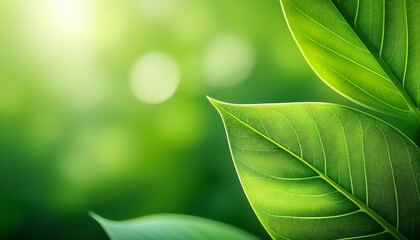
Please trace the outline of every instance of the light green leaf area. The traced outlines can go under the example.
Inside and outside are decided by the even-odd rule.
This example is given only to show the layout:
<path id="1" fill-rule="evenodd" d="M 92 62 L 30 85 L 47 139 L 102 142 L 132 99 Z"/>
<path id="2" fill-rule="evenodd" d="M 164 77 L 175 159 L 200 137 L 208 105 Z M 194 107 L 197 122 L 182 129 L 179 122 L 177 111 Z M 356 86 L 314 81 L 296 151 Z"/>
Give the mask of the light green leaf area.
<path id="1" fill-rule="evenodd" d="M 92 217 L 99 222 L 109 236 L 111 240 L 197 240 L 252 240 L 256 240 L 257 238 L 250 234 L 235 227 L 222 223 L 203 218 L 185 215 L 173 214 L 159 214 L 126 221 L 112 221 L 101 217 L 95 214 L 91 213 Z"/>
<path id="2" fill-rule="evenodd" d="M 221 115 L 225 126 L 233 160 L 245 192 L 255 212 L 266 229 L 274 239 L 420 239 L 420 150 L 415 144 L 399 131 L 378 119 L 356 110 L 342 106 L 324 103 L 301 103 L 246 105 L 227 104 L 210 99 Z"/>
<path id="3" fill-rule="evenodd" d="M 420 2 L 416 0 L 397 1 L 393 0 L 323 0 L 319 1 L 281 0 L 283 10 L 290 29 L 298 45 L 309 63 L 318 76 L 331 87 L 343 95 L 369 108 L 410 119 L 411 121 L 419 123 L 420 119 L 420 112 L 418 108 L 420 104 Z"/>

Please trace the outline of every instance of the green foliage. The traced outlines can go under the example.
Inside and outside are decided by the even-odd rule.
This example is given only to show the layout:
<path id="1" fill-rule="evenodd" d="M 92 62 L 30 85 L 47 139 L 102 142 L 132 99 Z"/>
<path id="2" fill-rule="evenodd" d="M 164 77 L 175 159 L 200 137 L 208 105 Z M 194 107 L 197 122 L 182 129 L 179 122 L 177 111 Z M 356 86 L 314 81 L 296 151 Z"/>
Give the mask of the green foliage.
<path id="1" fill-rule="evenodd" d="M 400 1 L 348 1 L 344 0 L 324 1 L 311 1 L 281 0 L 282 6 L 290 29 L 301 50 L 314 71 L 331 87 L 345 96 L 365 106 L 384 112 L 396 114 L 415 123 L 420 123 L 420 112 L 418 108 L 420 101 L 420 64 L 419 37 L 420 27 L 418 23 L 420 19 L 419 2 L 414 0 Z"/>
<path id="2" fill-rule="evenodd" d="M 224 122 L 233 160 L 244 190 L 256 214 L 273 239 L 418 239 L 420 235 L 420 149 L 415 143 L 398 130 L 381 120 L 362 112 L 343 106 L 321 103 L 270 104 L 260 105 L 237 105 L 224 103 L 210 99 L 221 115 Z M 419 103 L 420 97 L 419 37 L 419 3 L 413 0 L 401 1 L 319 1 L 281 0 L 282 6 L 290 29 L 303 54 L 315 72 L 330 86 L 343 95 L 366 107 L 398 116 L 413 124 L 414 130 L 420 127 Z"/>
<path id="3" fill-rule="evenodd" d="M 420 149 L 412 140 L 395 128 L 382 120 L 353 108 L 326 103 L 295 103 L 248 105 L 229 104 L 210 99 L 223 119 L 233 160 L 243 188 L 256 214 L 271 237 L 280 239 L 420 239 Z M 366 107 L 397 116 L 413 124 L 414 129 L 420 129 L 420 93 L 419 36 L 419 2 L 414 0 L 398 1 L 348 1 L 342 0 L 320 1 L 281 0 L 284 13 L 293 36 L 309 64 L 324 82 L 343 95 Z M 226 225 L 194 217 L 158 215 L 128 222 L 114 222 L 95 216 L 113 240 L 139 239 L 254 239 L 254 237 Z"/>
<path id="4" fill-rule="evenodd" d="M 420 236 L 420 198 L 418 186 L 420 185 L 420 152 L 418 147 L 399 131 L 380 120 L 356 110 L 341 106 L 323 103 L 303 103 L 252 105 L 234 105 L 211 100 L 223 118 L 233 159 L 244 189 L 254 210 L 272 237 L 276 239 L 327 239 L 375 237 L 380 238 L 414 239 Z"/>
<path id="5" fill-rule="evenodd" d="M 132 220 L 119 222 L 105 219 L 95 214 L 91 214 L 93 218 L 97 220 L 105 230 L 111 239 L 112 240 L 134 240 L 138 239 L 147 240 L 173 240 L 177 239 L 182 240 L 192 240 L 199 239 L 218 240 L 222 239 L 239 240 L 256 240 L 257 238 L 239 229 L 225 224 L 202 218 L 183 215 L 170 214 L 160 215 L 154 215 Z"/>

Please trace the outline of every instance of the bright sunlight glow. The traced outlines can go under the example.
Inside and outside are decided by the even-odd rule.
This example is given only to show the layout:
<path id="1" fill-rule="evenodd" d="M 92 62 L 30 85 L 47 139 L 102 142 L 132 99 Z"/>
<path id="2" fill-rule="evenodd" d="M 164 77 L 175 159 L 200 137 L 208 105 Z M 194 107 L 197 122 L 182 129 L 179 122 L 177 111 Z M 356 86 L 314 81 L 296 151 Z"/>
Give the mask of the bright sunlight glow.
<path id="1" fill-rule="evenodd" d="M 87 30 L 87 18 L 86 7 L 84 1 L 72 0 L 55 0 L 51 6 L 52 8 L 54 19 L 63 32 L 70 36 L 78 35 L 82 35 L 86 34 Z"/>

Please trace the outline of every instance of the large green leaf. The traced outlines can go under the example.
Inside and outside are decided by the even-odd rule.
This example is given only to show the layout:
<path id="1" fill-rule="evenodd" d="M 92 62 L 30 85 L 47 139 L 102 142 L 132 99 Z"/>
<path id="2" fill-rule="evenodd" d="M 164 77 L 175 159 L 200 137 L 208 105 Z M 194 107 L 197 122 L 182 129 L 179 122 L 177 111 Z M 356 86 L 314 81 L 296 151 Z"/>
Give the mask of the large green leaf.
<path id="1" fill-rule="evenodd" d="M 184 215 L 172 214 L 161 214 L 148 216 L 132 220 L 118 222 L 105 219 L 97 215 L 92 213 L 92 217 L 98 221 L 107 233 L 111 240 L 194 240 L 198 239 L 205 240 L 256 240 L 257 238 L 235 227 L 225 224 L 202 218 Z"/>
<path id="2" fill-rule="evenodd" d="M 325 0 L 315 1 L 293 0 L 281 0 L 283 10 L 290 29 L 298 45 L 314 71 L 331 87 L 345 96 L 365 106 L 384 112 L 392 113 L 419 123 L 420 119 L 420 112 L 418 108 L 420 104 L 420 0 Z"/>
<path id="3" fill-rule="evenodd" d="M 357 239 L 361 238 L 378 239 L 420 239 L 420 150 L 415 144 L 399 131 L 379 119 L 353 109 L 342 106 L 324 103 L 297 103 L 254 105 L 237 105 L 224 103 L 210 99 L 222 116 L 226 130 L 233 160 L 243 187 L 251 205 L 269 234 L 276 239 Z"/>

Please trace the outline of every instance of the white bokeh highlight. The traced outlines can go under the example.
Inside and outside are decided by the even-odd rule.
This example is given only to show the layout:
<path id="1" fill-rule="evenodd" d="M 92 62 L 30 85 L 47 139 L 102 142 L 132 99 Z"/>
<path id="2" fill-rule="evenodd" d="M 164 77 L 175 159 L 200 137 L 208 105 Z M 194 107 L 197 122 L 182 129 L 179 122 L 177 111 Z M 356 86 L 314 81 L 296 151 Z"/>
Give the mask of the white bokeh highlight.
<path id="1" fill-rule="evenodd" d="M 180 70 L 175 60 L 170 56 L 164 52 L 154 51 L 155 52 L 150 52 L 143 55 L 135 62 L 132 68 L 130 76 L 130 82 L 131 88 L 134 94 L 140 101 L 151 104 L 155 104 L 163 102 L 170 98 L 174 94 L 178 87 L 180 79 Z"/>
<path id="2" fill-rule="evenodd" d="M 203 73 L 206 80 L 209 85 L 217 87 L 228 87 L 236 85 L 242 82 L 249 76 L 253 69 L 255 62 L 255 52 L 251 44 L 241 37 L 230 35 L 220 36 L 216 38 L 209 44 L 204 53 L 203 60 Z"/>
<path id="3" fill-rule="evenodd" d="M 137 4 L 142 15 L 149 18 L 153 20 L 161 21 L 162 20 L 166 20 L 171 16 L 176 13 L 176 12 L 179 8 L 180 4 L 180 0 L 136 0 Z"/>

